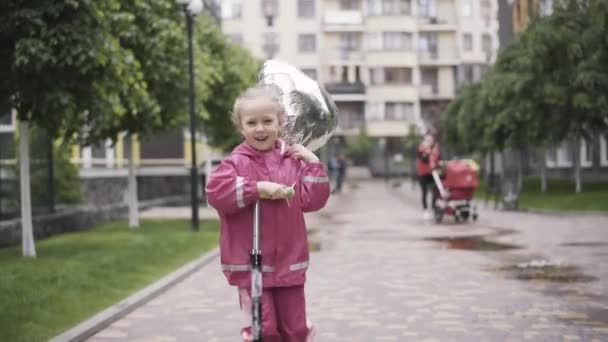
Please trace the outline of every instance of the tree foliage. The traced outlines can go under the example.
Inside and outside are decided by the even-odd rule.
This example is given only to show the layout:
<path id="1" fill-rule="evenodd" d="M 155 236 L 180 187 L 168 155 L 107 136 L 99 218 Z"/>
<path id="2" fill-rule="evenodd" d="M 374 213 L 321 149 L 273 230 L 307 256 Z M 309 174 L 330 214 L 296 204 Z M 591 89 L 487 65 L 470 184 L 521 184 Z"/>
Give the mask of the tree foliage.
<path id="1" fill-rule="evenodd" d="M 449 141 L 465 150 L 472 151 L 502 150 L 506 148 L 518 148 L 529 144 L 540 145 L 554 144 L 567 139 L 593 135 L 608 128 L 608 3 L 600 0 L 588 0 L 582 1 L 568 0 L 556 3 L 552 15 L 534 19 L 527 29 L 519 35 L 501 51 L 493 68 L 480 83 L 462 89 L 458 97 L 447 107 L 442 116 L 442 121 Z"/>
<path id="2" fill-rule="evenodd" d="M 23 0 L 7 0 L 0 3 L 0 98 L 6 106 L 17 109 L 21 120 L 28 120 L 68 141 L 77 136 L 81 143 L 90 144 L 109 138 L 115 139 L 121 131 L 143 135 L 160 130 L 167 130 L 187 123 L 188 104 L 188 61 L 184 14 L 176 1 L 114 0 L 99 1 L 87 0 L 29 1 Z M 234 97 L 255 80 L 258 64 L 246 51 L 231 44 L 204 15 L 196 19 L 195 46 L 198 108 L 212 143 L 223 146 L 234 131 L 230 125 L 229 114 Z"/>
<path id="3" fill-rule="evenodd" d="M 242 91 L 256 82 L 257 74 L 261 66 L 261 62 L 250 55 L 245 49 L 230 42 L 227 37 L 223 35 L 211 20 L 200 20 L 196 32 L 197 45 L 201 50 L 197 57 L 198 78 L 196 83 L 205 85 L 199 88 L 198 96 L 202 111 L 202 127 L 211 144 L 225 150 L 229 150 L 240 142 L 241 138 L 232 124 L 231 117 L 232 107 L 235 100 Z"/>

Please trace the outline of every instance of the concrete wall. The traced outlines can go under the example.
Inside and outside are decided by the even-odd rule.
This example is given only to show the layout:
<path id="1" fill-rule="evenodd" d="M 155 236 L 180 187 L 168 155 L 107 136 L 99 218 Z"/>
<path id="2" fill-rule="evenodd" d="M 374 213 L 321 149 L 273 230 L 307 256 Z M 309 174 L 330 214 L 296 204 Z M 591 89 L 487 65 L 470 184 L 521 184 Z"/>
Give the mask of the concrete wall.
<path id="1" fill-rule="evenodd" d="M 70 206 L 60 206 L 56 213 L 35 215 L 33 222 L 35 238 L 39 239 L 66 232 L 86 230 L 98 224 L 127 217 L 128 209 L 126 202 L 127 180 L 124 176 L 108 176 L 104 177 L 83 177 L 82 182 L 82 188 L 86 205 Z M 188 205 L 190 200 L 190 182 L 189 175 L 161 175 L 137 175 L 140 209 L 149 207 L 153 205 Z M 0 246 L 15 245 L 21 243 L 21 225 L 20 218 L 0 222 Z M 203 184 L 203 175 L 199 184 Z"/>

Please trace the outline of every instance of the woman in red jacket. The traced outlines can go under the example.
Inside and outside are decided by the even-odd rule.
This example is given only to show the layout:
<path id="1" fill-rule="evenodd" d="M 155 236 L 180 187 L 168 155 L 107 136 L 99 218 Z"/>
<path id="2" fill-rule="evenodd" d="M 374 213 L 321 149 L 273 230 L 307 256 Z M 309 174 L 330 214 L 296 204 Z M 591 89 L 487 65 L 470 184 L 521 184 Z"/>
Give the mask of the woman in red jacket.
<path id="1" fill-rule="evenodd" d="M 424 212 L 424 218 L 428 219 L 432 217 L 428 210 L 427 197 L 427 193 L 431 190 L 432 200 L 431 208 L 435 209 L 436 194 L 434 181 L 432 175 L 432 170 L 439 166 L 438 164 L 440 156 L 439 147 L 430 133 L 426 133 L 423 138 L 422 142 L 417 149 L 416 162 L 417 174 L 421 188 L 422 200 L 422 204 Z"/>
<path id="2" fill-rule="evenodd" d="M 250 251 L 252 247 L 253 205 L 260 200 L 260 244 L 263 255 L 262 332 L 264 341 L 302 342 L 311 340 L 312 330 L 306 319 L 304 291 L 305 276 L 309 261 L 309 257 L 306 228 L 303 213 L 318 210 L 324 207 L 330 195 L 330 184 L 326 170 L 315 154 L 301 145 L 287 146 L 279 137 L 285 114 L 276 94 L 268 88 L 258 86 L 248 90 L 236 100 L 233 112 L 233 122 L 245 139 L 218 167 L 211 177 L 206 189 L 209 203 L 219 212 L 221 226 L 220 235 L 220 252 L 222 269 L 230 285 L 238 287 L 242 310 L 251 314 L 251 298 Z M 252 340 L 250 326 L 241 331 L 244 341 Z"/>

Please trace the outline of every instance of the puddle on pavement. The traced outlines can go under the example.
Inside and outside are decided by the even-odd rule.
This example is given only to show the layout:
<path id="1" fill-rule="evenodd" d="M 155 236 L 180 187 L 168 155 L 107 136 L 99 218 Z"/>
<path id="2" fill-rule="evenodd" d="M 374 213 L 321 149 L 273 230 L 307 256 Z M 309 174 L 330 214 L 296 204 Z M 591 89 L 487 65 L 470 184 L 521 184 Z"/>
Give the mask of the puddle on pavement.
<path id="1" fill-rule="evenodd" d="M 583 289 L 578 289 L 566 288 L 561 284 L 549 284 L 549 286 L 544 286 L 537 290 L 545 294 L 567 301 L 567 307 L 556 314 L 556 318 L 560 320 L 577 326 L 600 327 L 604 328 L 608 327 L 608 308 L 606 308 L 605 303 L 608 303 L 608 296 L 595 293 L 591 293 L 587 292 Z"/>
<path id="2" fill-rule="evenodd" d="M 487 239 L 490 235 L 474 235 L 472 236 L 446 236 L 425 238 L 422 240 L 437 242 L 449 249 L 480 251 L 502 251 L 522 248 L 521 246 L 512 244 L 504 243 L 488 240 Z M 497 234 L 491 234 L 494 236 Z"/>
<path id="3" fill-rule="evenodd" d="M 599 247 L 608 246 L 608 242 L 598 241 L 585 241 L 583 242 L 576 242 L 562 243 L 561 246 L 570 247 Z"/>
<path id="4" fill-rule="evenodd" d="M 570 283 L 589 282 L 597 280 L 598 278 L 584 274 L 578 267 L 570 265 L 557 265 L 551 264 L 535 267 L 522 267 L 521 264 L 517 264 L 496 268 L 493 271 L 503 272 L 519 280 L 528 281 L 536 281 L 556 283 Z"/>
<path id="5" fill-rule="evenodd" d="M 608 310 L 604 309 L 587 309 L 583 311 L 585 316 L 576 318 L 563 319 L 570 322 L 576 325 L 582 325 L 594 327 L 600 327 L 604 328 L 608 327 Z"/>

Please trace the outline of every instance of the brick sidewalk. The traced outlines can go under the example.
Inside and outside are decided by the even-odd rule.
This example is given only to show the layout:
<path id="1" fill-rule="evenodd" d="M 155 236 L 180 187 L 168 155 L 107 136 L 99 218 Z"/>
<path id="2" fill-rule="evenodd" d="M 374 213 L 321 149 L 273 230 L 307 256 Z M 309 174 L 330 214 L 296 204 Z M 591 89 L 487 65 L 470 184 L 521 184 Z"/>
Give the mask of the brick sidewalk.
<path id="1" fill-rule="evenodd" d="M 480 222 L 456 226 L 450 223 L 435 225 L 423 220 L 418 205 L 418 196 L 409 184 L 396 188 L 378 181 L 351 181 L 343 194 L 333 197 L 325 210 L 307 217 L 309 227 L 318 232 L 310 240 L 321 249 L 312 253 L 307 288 L 309 318 L 319 327 L 318 341 L 484 341 L 559 340 L 608 341 L 608 240 L 605 217 L 554 216 L 495 212 L 481 208 Z M 97 334 L 90 341 L 237 341 L 241 321 L 235 290 L 226 285 L 217 260 L 206 266 L 174 287 Z M 559 270 L 571 278 L 555 275 L 561 282 L 534 278 L 534 273 L 514 273 L 515 265 L 534 260 L 561 261 Z M 522 275 L 536 280 L 523 280 Z"/>

